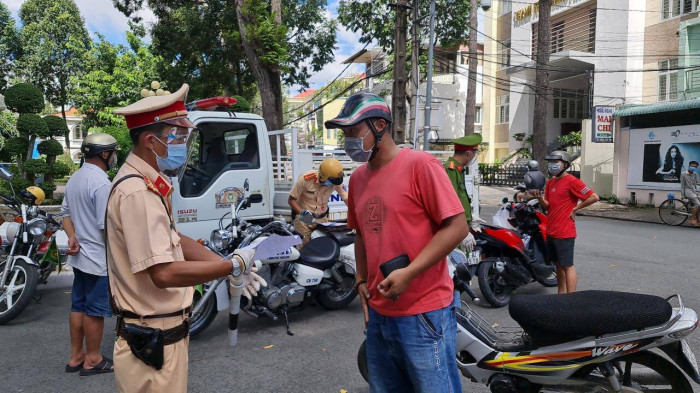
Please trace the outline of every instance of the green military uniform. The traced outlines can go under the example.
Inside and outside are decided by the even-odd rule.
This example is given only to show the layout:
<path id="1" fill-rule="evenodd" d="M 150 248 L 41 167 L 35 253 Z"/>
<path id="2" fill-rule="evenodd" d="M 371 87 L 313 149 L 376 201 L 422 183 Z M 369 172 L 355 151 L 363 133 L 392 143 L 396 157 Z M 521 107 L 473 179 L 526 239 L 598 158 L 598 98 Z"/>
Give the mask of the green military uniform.
<path id="1" fill-rule="evenodd" d="M 472 216 L 471 202 L 466 189 L 465 178 L 465 167 L 452 157 L 450 157 L 444 165 L 448 176 L 463 206 L 467 221 L 471 222 Z M 481 134 L 471 134 L 473 135 L 466 136 L 453 140 L 452 142 L 455 146 L 455 151 L 477 150 L 482 140 Z"/>

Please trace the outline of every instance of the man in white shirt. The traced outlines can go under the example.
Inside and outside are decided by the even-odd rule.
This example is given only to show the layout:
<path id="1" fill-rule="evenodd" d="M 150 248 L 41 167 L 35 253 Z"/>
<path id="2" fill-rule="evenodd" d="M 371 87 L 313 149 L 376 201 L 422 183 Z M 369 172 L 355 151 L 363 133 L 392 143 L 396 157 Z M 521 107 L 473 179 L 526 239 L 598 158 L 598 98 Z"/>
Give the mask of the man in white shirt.
<path id="1" fill-rule="evenodd" d="M 684 172 L 680 175 L 681 191 L 682 196 L 690 201 L 693 206 L 689 223 L 696 227 L 700 226 L 699 219 L 700 221 L 700 195 L 698 192 L 697 188 L 700 183 L 700 178 L 697 173 L 698 167 L 698 161 L 690 161 L 687 172 Z"/>
<path id="2" fill-rule="evenodd" d="M 64 229 L 69 239 L 68 264 L 73 268 L 74 276 L 71 312 L 69 320 L 71 340 L 71 356 L 65 368 L 65 372 L 79 372 L 83 376 L 99 374 L 113 371 L 113 360 L 100 354 L 100 347 L 105 317 L 111 317 L 105 247 L 103 234 L 106 206 L 112 184 L 105 172 L 116 167 L 118 144 L 115 138 L 105 133 L 88 134 L 81 147 L 85 160 L 81 168 L 73 174 L 66 186 L 64 199 L 61 211 Z"/>

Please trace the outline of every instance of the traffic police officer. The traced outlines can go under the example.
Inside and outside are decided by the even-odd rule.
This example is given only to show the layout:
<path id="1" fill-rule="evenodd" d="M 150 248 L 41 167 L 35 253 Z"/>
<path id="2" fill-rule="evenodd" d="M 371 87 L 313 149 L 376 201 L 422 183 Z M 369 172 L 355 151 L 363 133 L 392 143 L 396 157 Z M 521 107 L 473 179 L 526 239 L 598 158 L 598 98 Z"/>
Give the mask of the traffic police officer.
<path id="1" fill-rule="evenodd" d="M 450 180 L 463 206 L 468 223 L 473 224 L 472 214 L 471 201 L 466 189 L 465 178 L 465 174 L 470 166 L 477 160 L 478 148 L 482 140 L 482 134 L 472 134 L 452 140 L 455 151 L 453 156 L 449 158 L 444 165 Z M 469 251 L 473 249 L 475 242 L 474 236 L 470 233 L 461 244 Z M 479 229 L 478 224 L 472 225 L 473 229 Z"/>
<path id="2" fill-rule="evenodd" d="M 194 126 L 188 119 L 184 101 L 189 88 L 186 84 L 174 94 L 162 93 L 148 96 L 129 106 L 116 110 L 115 114 L 124 115 L 134 147 L 115 178 L 107 205 L 106 224 L 106 239 L 109 279 L 112 305 L 117 316 L 117 337 L 113 352 L 116 384 L 118 392 L 187 392 L 189 315 L 193 296 L 193 286 L 227 275 L 242 276 L 248 290 L 254 295 L 264 281 L 255 274 L 252 265 L 253 250 L 237 250 L 231 260 L 224 260 L 192 239 L 179 233 L 173 220 L 171 203 L 172 185 L 161 171 L 176 169 L 184 164 L 187 156 L 187 141 Z"/>
<path id="3" fill-rule="evenodd" d="M 303 210 L 307 210 L 312 213 L 316 222 L 321 223 L 328 222 L 329 211 L 328 202 L 333 191 L 336 191 L 343 201 L 347 204 L 347 191 L 342 187 L 344 175 L 342 164 L 336 158 L 328 158 L 323 161 L 320 166 L 318 171 L 312 170 L 303 173 L 298 179 L 290 192 L 288 202 L 294 215 L 298 215 Z M 310 239 L 310 235 L 317 226 L 313 224 L 309 225 L 299 221 L 295 221 L 294 226 L 296 231 L 300 233 L 303 237 L 303 242 L 301 246 L 305 245 Z"/>

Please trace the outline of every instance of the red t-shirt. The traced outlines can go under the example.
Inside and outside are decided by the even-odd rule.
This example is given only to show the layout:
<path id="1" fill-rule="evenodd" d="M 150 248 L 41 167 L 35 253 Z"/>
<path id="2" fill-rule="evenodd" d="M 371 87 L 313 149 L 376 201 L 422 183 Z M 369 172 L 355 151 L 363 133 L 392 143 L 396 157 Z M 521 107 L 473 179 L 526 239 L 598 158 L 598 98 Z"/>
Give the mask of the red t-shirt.
<path id="1" fill-rule="evenodd" d="M 547 181 L 545 188 L 545 198 L 549 203 L 547 226 L 547 235 L 559 239 L 573 238 L 577 237 L 575 222 L 570 216 L 572 211 L 577 205 L 580 200 L 585 200 L 595 192 L 590 188 L 581 180 L 569 174 L 561 178 L 552 178 Z"/>
<path id="2" fill-rule="evenodd" d="M 453 300 L 453 283 L 449 275 L 446 259 L 436 264 L 415 278 L 396 301 L 383 297 L 376 288 L 384 278 L 379 269 L 379 264 L 406 253 L 412 262 L 438 231 L 443 220 L 452 216 L 463 214 L 464 210 L 441 163 L 426 152 L 403 149 L 390 163 L 378 170 L 370 170 L 366 164 L 356 169 L 350 179 L 348 205 L 348 226 L 360 231 L 365 247 L 368 271 L 368 287 L 371 294 L 370 305 L 380 314 L 393 317 L 414 315 L 447 307 Z"/>

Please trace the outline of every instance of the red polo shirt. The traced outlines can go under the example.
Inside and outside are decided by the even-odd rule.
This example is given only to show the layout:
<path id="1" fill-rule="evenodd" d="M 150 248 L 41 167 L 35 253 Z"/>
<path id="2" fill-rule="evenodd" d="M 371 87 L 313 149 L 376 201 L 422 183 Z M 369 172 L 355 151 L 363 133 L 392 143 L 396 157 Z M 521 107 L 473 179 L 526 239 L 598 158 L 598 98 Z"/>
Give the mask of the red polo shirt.
<path id="1" fill-rule="evenodd" d="M 547 226 L 547 235 L 559 239 L 573 238 L 577 237 L 575 222 L 571 217 L 571 213 L 580 200 L 585 200 L 595 192 L 590 188 L 581 180 L 570 174 L 560 178 L 552 178 L 547 181 L 545 188 L 545 198 L 549 203 Z"/>

